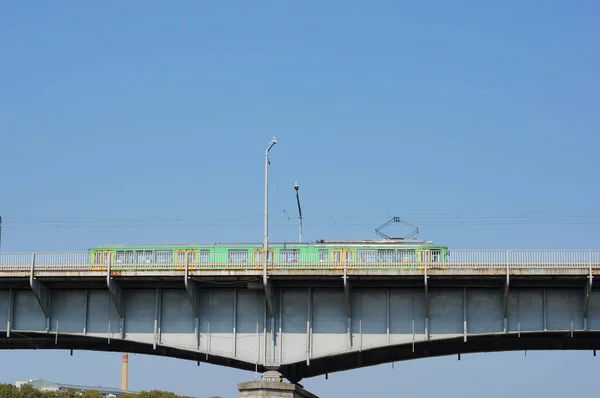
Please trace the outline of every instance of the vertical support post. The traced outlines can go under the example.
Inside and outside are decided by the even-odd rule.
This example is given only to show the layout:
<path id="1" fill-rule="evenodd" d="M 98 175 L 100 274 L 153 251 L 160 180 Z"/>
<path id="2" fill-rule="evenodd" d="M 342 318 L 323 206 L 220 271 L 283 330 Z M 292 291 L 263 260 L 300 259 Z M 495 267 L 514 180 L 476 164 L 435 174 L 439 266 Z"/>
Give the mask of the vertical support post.
<path id="1" fill-rule="evenodd" d="M 111 336 L 111 325 L 112 313 L 112 309 L 113 305 L 109 302 L 108 309 L 108 331 L 107 335 L 108 339 L 107 344 L 110 344 Z"/>
<path id="2" fill-rule="evenodd" d="M 362 332 L 362 316 L 360 320 L 359 318 L 359 352 L 363 351 L 362 350 L 363 337 Z"/>
<path id="3" fill-rule="evenodd" d="M 211 348 L 212 341 L 212 337 L 210 328 L 211 314 L 210 308 L 211 298 L 211 293 L 209 289 L 208 293 L 207 308 L 208 308 L 207 319 L 207 344 L 206 357 L 207 361 Z M 258 324 L 258 318 L 257 320 L 257 326 Z M 258 333 L 258 328 L 257 331 Z M 259 344 L 260 346 L 260 341 Z"/>
<path id="4" fill-rule="evenodd" d="M 206 360 L 208 361 L 209 354 L 210 354 L 211 345 L 211 341 L 210 322 L 210 313 L 207 318 L 207 343 Z M 258 322 L 257 324 L 257 335 L 258 333 Z M 260 341 L 259 344 L 260 346 Z"/>
<path id="5" fill-rule="evenodd" d="M 196 317 L 195 322 L 195 326 L 196 344 L 196 349 L 199 350 L 200 346 L 200 330 L 199 317 Z"/>
<path id="6" fill-rule="evenodd" d="M 386 288 L 386 329 L 387 343 L 389 346 L 390 342 L 390 290 Z"/>
<path id="7" fill-rule="evenodd" d="M 271 316 L 271 341 L 272 345 L 271 356 L 271 362 L 275 364 L 275 360 L 276 354 L 275 356 L 276 346 L 276 339 L 275 322 L 275 318 Z"/>
<path id="8" fill-rule="evenodd" d="M 520 331 L 521 333 L 520 324 L 520 314 L 521 316 L 520 309 L 520 296 L 521 295 L 517 294 L 517 326 L 518 336 L 520 339 Z"/>
<path id="9" fill-rule="evenodd" d="M 415 342 L 416 338 L 415 333 L 415 321 L 413 316 L 412 325 L 412 351 L 414 354 L 415 350 Z"/>
<path id="10" fill-rule="evenodd" d="M 584 314 L 584 330 L 588 330 L 588 318 L 592 292 L 593 282 L 592 256 L 591 249 L 588 253 L 588 273 L 586 286 L 585 291 Z"/>
<path id="11" fill-rule="evenodd" d="M 158 311 L 157 332 L 157 343 L 161 345 L 162 337 L 161 333 L 162 325 L 162 314 L 163 290 L 160 288 L 158 288 Z"/>
<path id="12" fill-rule="evenodd" d="M 416 339 L 415 322 L 414 299 L 415 293 L 413 292 L 411 300 L 411 305 L 412 325 L 412 351 L 414 354 L 415 350 L 415 341 Z"/>
<path id="13" fill-rule="evenodd" d="M 424 285 L 425 293 L 424 297 L 425 309 L 424 313 L 425 317 L 425 340 L 429 340 L 430 336 L 429 331 L 429 310 L 428 289 L 428 272 L 427 265 L 425 265 L 424 268 Z"/>
<path id="14" fill-rule="evenodd" d="M 281 289 L 279 292 L 279 363 L 281 364 L 283 360 L 283 332 L 282 325 L 283 317 L 282 319 L 283 303 L 283 292 Z"/>
<path id="15" fill-rule="evenodd" d="M 89 301 L 89 292 L 87 289 L 85 292 L 84 312 L 83 332 L 84 335 L 88 334 L 87 333 L 87 325 Z"/>
<path id="16" fill-rule="evenodd" d="M 237 335 L 236 331 L 237 327 L 237 309 L 238 291 L 234 289 L 233 310 L 233 327 L 232 334 L 233 338 L 232 345 L 233 345 L 232 350 L 233 354 L 232 355 L 233 358 L 236 358 L 236 351 Z"/>
<path id="17" fill-rule="evenodd" d="M 504 332 L 508 334 L 508 306 L 509 302 L 510 282 L 510 269 L 509 256 L 509 252 L 507 249 L 506 256 L 506 277 L 504 289 L 503 315 L 504 325 Z"/>
<path id="18" fill-rule="evenodd" d="M 543 321 L 544 331 L 547 331 L 547 304 L 546 289 L 543 289 Z"/>
<path id="19" fill-rule="evenodd" d="M 268 301 L 266 297 L 265 298 L 264 304 L 263 319 L 263 337 L 264 341 L 263 354 L 263 363 L 264 365 L 267 361 L 267 346 L 268 341 L 267 332 L 267 319 L 268 305 Z"/>
<path id="20" fill-rule="evenodd" d="M 257 313 L 256 324 L 256 330 L 257 346 L 257 350 L 256 367 L 258 367 L 258 363 L 260 362 L 260 343 L 259 324 L 259 320 L 258 315 Z"/>
<path id="21" fill-rule="evenodd" d="M 155 300 L 155 312 L 154 316 L 153 337 L 153 349 L 157 349 L 157 344 L 158 336 L 157 338 L 158 328 L 158 316 L 159 296 L 159 290 L 157 287 L 156 291 Z"/>
<path id="22" fill-rule="evenodd" d="M 10 290 L 9 288 L 8 309 L 7 329 L 7 333 L 6 336 L 10 338 L 11 327 L 12 329 L 13 317 L 13 307 L 14 293 L 12 287 Z"/>
<path id="23" fill-rule="evenodd" d="M 351 348 L 353 343 L 352 340 L 352 328 L 351 297 L 351 285 L 349 279 L 347 275 L 347 266 L 344 261 L 343 270 L 343 281 L 344 285 L 345 305 L 345 310 L 347 318 L 347 330 L 348 336 L 349 348 Z"/>
<path id="24" fill-rule="evenodd" d="M 308 302 L 307 315 L 306 348 L 306 360 L 307 366 L 310 366 L 311 350 L 311 342 L 312 328 L 311 324 L 312 314 L 312 291 L 310 287 L 308 289 Z"/>
<path id="25" fill-rule="evenodd" d="M 468 310 L 467 301 L 467 291 L 466 287 L 464 287 L 463 294 L 463 312 L 464 316 L 463 323 L 463 336 L 464 342 L 467 342 L 467 334 L 468 336 L 467 329 L 467 314 Z"/>

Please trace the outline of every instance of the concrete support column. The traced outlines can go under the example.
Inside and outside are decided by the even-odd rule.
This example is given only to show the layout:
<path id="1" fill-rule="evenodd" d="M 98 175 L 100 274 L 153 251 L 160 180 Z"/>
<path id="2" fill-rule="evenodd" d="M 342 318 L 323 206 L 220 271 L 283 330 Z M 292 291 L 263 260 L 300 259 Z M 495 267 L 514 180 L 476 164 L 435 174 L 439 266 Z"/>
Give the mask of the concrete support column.
<path id="1" fill-rule="evenodd" d="M 248 382 L 238 384 L 239 396 L 241 398 L 318 398 L 317 396 L 305 390 L 301 387 L 295 384 L 285 383 L 282 380 L 282 375 L 276 371 L 268 371 L 262 374 L 262 381 Z"/>

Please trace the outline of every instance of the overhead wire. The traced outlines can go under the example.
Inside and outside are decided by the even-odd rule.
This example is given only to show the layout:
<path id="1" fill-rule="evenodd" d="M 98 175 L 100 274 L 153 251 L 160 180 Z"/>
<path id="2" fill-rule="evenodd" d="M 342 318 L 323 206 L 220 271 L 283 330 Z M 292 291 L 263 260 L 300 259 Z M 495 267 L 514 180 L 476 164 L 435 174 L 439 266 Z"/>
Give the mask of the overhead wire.
<path id="1" fill-rule="evenodd" d="M 173 217 L 143 217 L 139 216 L 125 217 L 46 217 L 39 219 L 3 219 L 4 228 L 119 228 L 170 227 L 249 227 L 260 226 L 264 220 L 260 215 L 242 215 L 226 217 L 203 217 L 199 216 Z M 401 216 L 402 218 L 420 226 L 469 226 L 526 225 L 600 225 L 600 212 L 592 211 L 586 215 L 539 213 L 528 212 L 522 213 L 479 213 L 471 214 L 449 213 L 425 213 Z M 390 218 L 381 214 L 369 216 L 348 215 L 329 213 L 310 213 L 302 216 L 304 220 L 308 220 L 311 226 L 334 226 L 338 227 L 357 226 L 371 226 Z M 282 202 L 284 212 L 270 216 L 270 223 L 274 226 L 296 225 L 287 212 Z"/>

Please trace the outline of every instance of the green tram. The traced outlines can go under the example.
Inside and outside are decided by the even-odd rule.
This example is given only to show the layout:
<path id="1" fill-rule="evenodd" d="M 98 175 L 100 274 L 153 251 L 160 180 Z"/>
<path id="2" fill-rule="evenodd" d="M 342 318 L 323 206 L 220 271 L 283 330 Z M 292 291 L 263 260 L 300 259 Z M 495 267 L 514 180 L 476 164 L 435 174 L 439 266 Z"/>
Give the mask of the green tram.
<path id="1" fill-rule="evenodd" d="M 269 266 L 294 268 L 328 266 L 360 266 L 375 267 L 379 266 L 415 267 L 420 263 L 445 262 L 449 253 L 447 246 L 434 244 L 430 241 L 395 239 L 381 240 L 318 240 L 313 243 L 269 243 Z M 182 267 L 186 266 L 221 269 L 230 268 L 261 269 L 264 263 L 262 243 L 216 243 L 210 244 L 158 245 L 108 245 L 89 248 L 89 260 L 92 265 L 105 265 L 110 263 L 112 269 L 138 268 L 147 263 L 159 268 L 160 265 Z"/>

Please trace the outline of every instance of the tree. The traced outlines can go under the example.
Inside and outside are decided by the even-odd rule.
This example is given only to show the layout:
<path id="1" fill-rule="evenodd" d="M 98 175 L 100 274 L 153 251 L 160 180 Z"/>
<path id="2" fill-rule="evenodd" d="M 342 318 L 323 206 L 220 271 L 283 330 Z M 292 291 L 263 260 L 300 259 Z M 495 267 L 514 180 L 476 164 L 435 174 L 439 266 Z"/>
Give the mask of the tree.
<path id="1" fill-rule="evenodd" d="M 31 384 L 25 384 L 20 387 L 20 388 L 16 397 L 21 398 L 43 398 L 44 393 L 34 388 Z"/>
<path id="2" fill-rule="evenodd" d="M 94 391 L 86 391 L 88 392 L 84 392 L 81 396 L 81 398 L 102 398 L 102 394 L 100 392 Z"/>
<path id="3" fill-rule="evenodd" d="M 0 397 L 8 397 L 12 398 L 13 397 L 17 397 L 18 391 L 17 387 L 13 385 L 9 384 L 0 384 Z"/>
<path id="4" fill-rule="evenodd" d="M 76 391 L 71 389 L 66 391 L 42 391 L 35 389 L 31 384 L 25 384 L 18 388 L 11 384 L 0 384 L 0 398 L 101 398 L 102 396 L 99 392 L 93 391 L 87 391 L 80 395 Z M 140 393 L 129 393 L 122 396 L 119 398 L 189 398 L 187 397 L 180 396 L 170 392 L 164 392 L 156 390 L 152 390 L 148 391 L 143 391 Z M 213 398 L 219 398 L 221 397 L 214 396 Z"/>

